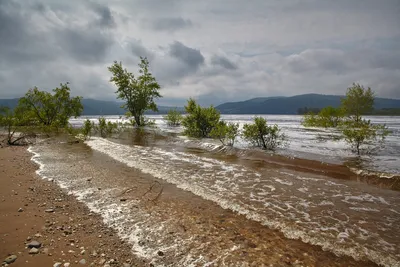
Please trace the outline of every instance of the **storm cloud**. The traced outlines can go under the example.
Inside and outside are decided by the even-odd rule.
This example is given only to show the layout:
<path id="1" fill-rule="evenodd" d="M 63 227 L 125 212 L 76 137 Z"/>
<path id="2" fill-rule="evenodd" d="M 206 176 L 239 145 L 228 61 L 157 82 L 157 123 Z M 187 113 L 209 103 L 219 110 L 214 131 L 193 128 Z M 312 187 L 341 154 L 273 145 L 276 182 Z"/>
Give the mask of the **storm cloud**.
<path id="1" fill-rule="evenodd" d="M 335 2 L 312 0 L 294 2 L 289 0 L 275 1 L 254 0 L 243 6 L 243 1 L 237 0 L 206 1 L 160 0 L 77 1 L 71 2 L 59 0 L 32 0 L 24 2 L 13 0 L 0 0 L 0 98 L 19 97 L 34 85 L 49 91 L 61 82 L 70 81 L 73 94 L 92 98 L 113 100 L 115 89 L 109 81 L 110 74 L 106 68 L 115 60 L 120 61 L 132 72 L 136 71 L 140 56 L 150 59 L 151 69 L 162 86 L 162 97 L 160 104 L 184 105 L 188 97 L 195 97 L 204 104 L 218 104 L 225 101 L 245 100 L 252 97 L 301 94 L 306 93 L 341 94 L 355 81 L 371 87 L 381 97 L 400 98 L 400 2 L 396 0 L 357 0 L 351 1 L 339 0 Z"/>

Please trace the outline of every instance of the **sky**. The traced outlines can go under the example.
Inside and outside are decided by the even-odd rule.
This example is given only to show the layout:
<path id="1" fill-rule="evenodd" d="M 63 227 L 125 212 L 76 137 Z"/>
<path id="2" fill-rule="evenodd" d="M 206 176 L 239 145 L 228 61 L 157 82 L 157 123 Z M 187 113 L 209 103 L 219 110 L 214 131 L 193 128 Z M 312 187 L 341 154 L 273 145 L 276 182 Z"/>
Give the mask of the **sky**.
<path id="1" fill-rule="evenodd" d="M 0 98 L 20 97 L 30 88 L 35 86 L 48 91 L 65 82 L 69 82 L 72 94 L 100 100 L 115 100 L 115 87 L 109 80 L 111 75 L 107 69 L 115 60 L 120 61 L 130 72 L 137 73 L 140 56 L 149 58 L 151 71 L 161 85 L 163 98 L 157 101 L 160 105 L 184 105 L 189 97 L 197 99 L 202 105 L 217 104 L 230 101 L 240 101 L 256 97 L 285 96 L 309 93 L 332 94 L 343 94 L 352 83 L 356 82 L 373 89 L 379 97 L 400 98 L 400 0 L 209 0 L 76 0 L 72 1 L 58 0 L 0 0 Z"/>

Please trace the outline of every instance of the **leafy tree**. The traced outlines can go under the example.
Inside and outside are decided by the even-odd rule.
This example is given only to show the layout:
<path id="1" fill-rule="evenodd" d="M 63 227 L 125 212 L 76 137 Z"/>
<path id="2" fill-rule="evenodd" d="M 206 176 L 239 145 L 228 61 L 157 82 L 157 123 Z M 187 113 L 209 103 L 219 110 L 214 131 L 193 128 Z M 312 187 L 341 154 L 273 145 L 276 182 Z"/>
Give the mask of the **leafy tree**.
<path id="1" fill-rule="evenodd" d="M 319 127 L 330 128 L 339 126 L 339 124 L 343 121 L 344 115 L 344 110 L 341 108 L 336 108 L 329 106 L 324 108 L 317 114 L 315 114 L 311 112 L 305 115 L 303 119 L 302 124 L 307 127 Z"/>
<path id="2" fill-rule="evenodd" d="M 243 130 L 242 134 L 243 138 L 254 146 L 260 147 L 266 150 L 274 150 L 278 147 L 282 145 L 286 142 L 286 135 L 282 134 L 280 128 L 276 125 L 268 126 L 265 118 L 259 117 L 254 117 L 254 123 L 250 124 L 246 124 L 243 126 Z"/>
<path id="3" fill-rule="evenodd" d="M 351 147 L 352 151 L 353 151 L 360 155 L 363 147 L 367 147 L 367 152 L 371 152 L 371 150 L 376 149 L 383 145 L 386 137 L 390 132 L 388 130 L 385 125 L 375 125 L 370 122 L 370 120 L 361 119 L 357 122 L 354 120 L 348 120 L 343 123 L 341 130 L 345 140 Z"/>
<path id="4" fill-rule="evenodd" d="M 183 118 L 182 114 L 175 108 L 168 111 L 167 115 L 166 115 L 163 117 L 165 121 L 166 121 L 168 126 L 174 126 L 172 127 L 180 126 Z"/>
<path id="5" fill-rule="evenodd" d="M 7 107 L 0 107 L 0 127 L 4 128 L 6 132 L 6 140 L 9 145 L 14 145 L 23 143 L 26 138 L 35 136 L 34 128 L 30 119 L 28 116 L 25 116 L 25 111 L 21 107 L 17 107 L 13 110 Z"/>
<path id="6" fill-rule="evenodd" d="M 76 117 L 80 115 L 83 110 L 83 106 L 81 103 L 81 97 L 70 97 L 70 89 L 68 83 L 60 84 L 60 87 L 53 89 L 53 94 L 49 92 L 41 91 L 36 87 L 27 91 L 24 97 L 21 98 L 18 105 L 24 112 L 26 116 L 33 119 L 38 126 L 52 127 L 57 129 L 66 127 L 68 124 L 69 118 L 73 116 Z"/>
<path id="7" fill-rule="evenodd" d="M 144 112 L 148 110 L 158 111 L 157 107 L 154 100 L 161 97 L 159 92 L 160 86 L 149 70 L 149 61 L 145 58 L 141 57 L 141 61 L 139 64 L 139 75 L 137 78 L 130 72 L 124 69 L 121 62 L 114 61 L 113 65 L 107 68 L 113 74 L 109 82 L 113 82 L 117 87 L 117 98 L 125 101 L 125 105 L 121 106 L 131 113 L 135 120 L 135 124 L 139 127 L 145 125 Z"/>
<path id="8" fill-rule="evenodd" d="M 355 121 L 357 123 L 362 121 L 361 116 L 373 111 L 375 95 L 371 88 L 365 89 L 361 84 L 353 83 L 352 87 L 348 88 L 346 93 L 346 97 L 341 100 L 341 105 L 343 109 L 347 116 L 349 116 L 351 120 Z"/>
<path id="9" fill-rule="evenodd" d="M 215 127 L 211 130 L 210 135 L 212 138 L 219 139 L 224 146 L 233 146 L 237 136 L 239 135 L 239 124 L 237 123 L 227 123 L 224 121 L 219 121 Z"/>
<path id="10" fill-rule="evenodd" d="M 353 151 L 360 155 L 363 148 L 366 148 L 368 152 L 379 147 L 384 143 L 386 136 L 390 133 L 385 125 L 372 124 L 369 120 L 363 119 L 362 115 L 372 111 L 373 109 L 375 95 L 371 88 L 366 89 L 361 85 L 353 83 L 353 86 L 347 89 L 346 97 L 342 99 L 342 107 L 346 114 L 346 117 L 340 128 L 345 140 L 351 147 Z"/>
<path id="11" fill-rule="evenodd" d="M 220 114 L 218 110 L 216 110 L 213 106 L 207 107 L 209 108 L 204 108 L 197 104 L 194 99 L 189 99 L 188 103 L 185 107 L 187 114 L 182 120 L 182 124 L 184 127 L 184 134 L 188 136 L 201 138 L 210 137 L 210 133 L 214 127 L 218 124 L 220 118 Z"/>

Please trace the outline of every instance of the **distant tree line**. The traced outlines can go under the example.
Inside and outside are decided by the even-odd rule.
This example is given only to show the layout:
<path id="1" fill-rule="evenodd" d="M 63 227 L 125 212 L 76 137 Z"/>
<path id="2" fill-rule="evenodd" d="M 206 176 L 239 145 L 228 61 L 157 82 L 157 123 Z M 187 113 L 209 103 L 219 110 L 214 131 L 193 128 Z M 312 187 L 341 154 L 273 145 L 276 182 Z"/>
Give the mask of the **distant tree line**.
<path id="1" fill-rule="evenodd" d="M 380 116 L 400 116 L 400 108 L 384 108 L 380 109 L 374 109 L 370 111 L 363 115 Z M 297 109 L 297 114 L 299 115 L 303 115 L 311 113 L 317 114 L 318 113 L 322 110 L 322 108 L 304 107 Z"/>

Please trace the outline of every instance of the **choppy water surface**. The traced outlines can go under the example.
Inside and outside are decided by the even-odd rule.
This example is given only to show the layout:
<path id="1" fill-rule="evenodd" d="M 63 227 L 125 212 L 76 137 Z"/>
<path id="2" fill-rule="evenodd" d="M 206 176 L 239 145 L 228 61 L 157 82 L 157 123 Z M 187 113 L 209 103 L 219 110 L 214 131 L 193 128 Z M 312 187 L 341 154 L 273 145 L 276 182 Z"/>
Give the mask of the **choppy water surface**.
<path id="1" fill-rule="evenodd" d="M 168 229 L 179 223 L 175 219 L 185 220 L 190 216 L 178 215 L 184 209 L 160 206 L 157 212 L 141 209 L 139 187 L 132 188 L 133 178 L 139 175 L 135 170 L 168 184 L 174 184 L 179 188 L 217 204 L 221 207 L 243 215 L 250 221 L 256 221 L 268 228 L 278 230 L 290 239 L 299 239 L 306 243 L 317 245 L 338 255 L 347 255 L 359 260 L 369 260 L 385 266 L 400 266 L 400 191 L 383 189 L 355 181 L 339 180 L 326 176 L 286 169 L 249 161 L 217 152 L 218 146 L 201 141 L 196 150 L 185 145 L 192 141 L 175 136 L 158 139 L 154 136 L 145 142 L 136 140 L 134 136 L 129 135 L 114 139 L 93 138 L 87 141 L 84 149 L 75 149 L 73 145 L 37 145 L 30 148 L 35 155 L 34 160 L 41 164 L 40 175 L 49 179 L 53 179 L 69 191 L 75 194 L 93 210 L 102 214 L 106 222 L 116 229 L 133 244 L 134 253 L 144 258 L 152 258 L 160 248 L 173 258 L 177 266 L 234 266 L 228 261 L 235 262 L 239 266 L 247 266 L 246 258 L 236 258 L 240 245 L 230 241 L 216 248 L 219 243 L 215 241 L 225 232 L 212 233 L 214 239 L 198 235 L 179 235 L 170 237 Z M 348 156 L 342 149 L 340 142 L 337 146 L 328 140 L 322 144 L 317 142 L 315 136 L 303 133 L 307 130 L 293 124 L 299 117 L 280 116 L 279 123 L 291 138 L 290 153 L 306 153 L 341 160 Z M 388 139 L 388 146 L 374 162 L 388 162 L 383 169 L 395 171 L 399 167 L 391 163 L 398 161 L 399 124 L 395 119 L 385 121 L 394 131 Z M 114 196 L 132 190 L 133 198 L 125 202 L 119 202 Z M 114 168 L 115 162 L 124 165 L 129 170 L 122 172 Z M 143 236 L 151 236 L 153 245 L 143 243 Z M 242 123 L 249 119 L 236 116 L 233 120 Z M 158 124 L 164 132 L 169 130 L 158 120 Z M 150 183 L 147 178 L 143 178 L 143 183 Z M 164 262 L 155 260 L 159 265 Z M 162 194 L 162 189 L 155 190 Z M 260 244 L 264 242 L 261 237 Z"/>
<path id="2" fill-rule="evenodd" d="M 361 161 L 350 151 L 348 145 L 343 141 L 334 141 L 329 137 L 333 134 L 332 129 L 306 128 L 301 125 L 302 116 L 296 115 L 260 115 L 266 118 L 269 124 L 277 124 L 288 137 L 289 142 L 287 147 L 279 151 L 280 154 L 316 160 L 320 160 L 328 162 L 346 164 L 361 169 L 376 172 L 382 172 L 390 174 L 400 174 L 400 117 L 382 116 L 377 116 L 365 117 L 373 123 L 386 124 L 391 132 L 386 140 L 385 147 L 372 156 L 363 156 Z M 161 131 L 179 133 L 183 130 L 181 127 L 176 128 L 167 126 L 161 115 L 154 115 L 147 118 L 154 120 L 157 126 Z M 253 115 L 222 115 L 221 119 L 231 122 L 239 123 L 240 127 L 252 121 Z M 234 146 L 241 148 L 246 148 L 247 144 L 239 138 Z M 81 125 L 84 118 L 79 118 L 75 120 L 71 120 L 72 124 Z M 116 121 L 121 119 L 117 116 L 106 116 L 106 118 Z M 96 120 L 95 116 L 89 118 Z"/>

